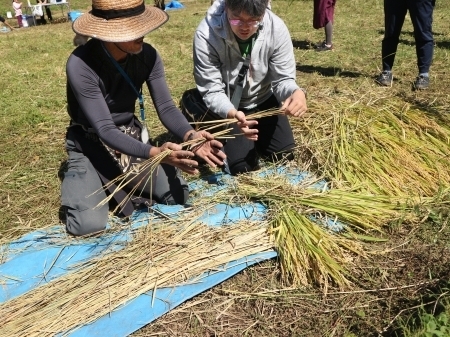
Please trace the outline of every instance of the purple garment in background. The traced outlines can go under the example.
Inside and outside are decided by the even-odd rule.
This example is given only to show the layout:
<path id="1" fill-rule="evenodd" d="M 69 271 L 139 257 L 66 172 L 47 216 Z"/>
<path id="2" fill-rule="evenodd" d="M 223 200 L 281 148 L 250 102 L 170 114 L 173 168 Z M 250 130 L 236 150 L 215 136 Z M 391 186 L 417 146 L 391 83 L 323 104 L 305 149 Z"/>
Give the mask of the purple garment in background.
<path id="1" fill-rule="evenodd" d="M 336 0 L 314 0 L 313 28 L 317 29 L 322 28 L 329 22 L 334 22 L 334 12 Z"/>

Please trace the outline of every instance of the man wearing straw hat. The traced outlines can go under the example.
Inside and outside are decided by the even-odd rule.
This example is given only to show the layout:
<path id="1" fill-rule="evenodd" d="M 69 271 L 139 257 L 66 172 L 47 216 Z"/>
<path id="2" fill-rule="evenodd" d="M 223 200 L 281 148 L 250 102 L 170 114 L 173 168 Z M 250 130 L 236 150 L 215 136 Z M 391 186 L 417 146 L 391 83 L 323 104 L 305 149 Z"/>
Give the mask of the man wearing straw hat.
<path id="1" fill-rule="evenodd" d="M 221 150 L 222 144 L 206 131 L 196 132 L 173 103 L 164 75 L 164 70 L 159 54 L 152 46 L 143 42 L 145 35 L 165 23 L 169 19 L 165 12 L 155 7 L 145 6 L 144 0 L 93 0 L 91 11 L 74 20 L 73 27 L 74 33 L 92 38 L 86 44 L 78 47 L 69 58 L 66 66 L 68 111 L 71 120 L 66 137 L 66 147 L 68 154 L 67 171 L 62 182 L 61 195 L 67 231 L 75 235 L 85 235 L 103 230 L 106 226 L 109 210 L 113 207 L 118 215 L 129 216 L 137 206 L 149 205 L 155 201 L 166 204 L 184 204 L 188 196 L 187 184 L 181 176 L 180 171 L 190 174 L 198 173 L 196 160 L 191 159 L 196 155 L 213 167 L 224 164 L 225 155 Z M 175 136 L 184 141 L 200 138 L 207 140 L 192 151 L 183 150 L 181 145 L 169 141 L 158 147 L 150 145 L 145 124 L 145 111 L 142 93 L 143 82 L 147 84 L 154 105 L 161 121 Z M 140 172 L 135 165 L 150 158 L 157 158 L 164 150 L 172 150 L 152 172 Z M 115 179 L 127 172 L 133 173 L 128 179 L 129 183 L 124 187 L 116 188 Z M 141 122 L 134 114 L 137 97 L 139 101 Z M 101 186 L 108 185 L 106 192 Z"/>
<path id="2" fill-rule="evenodd" d="M 287 116 L 300 117 L 307 111 L 305 91 L 296 84 L 296 66 L 291 38 L 285 23 L 268 8 L 269 0 L 216 0 L 208 10 L 206 16 L 197 28 L 194 38 L 194 75 L 197 88 L 184 94 L 182 100 L 184 112 L 189 109 L 189 100 L 195 97 L 202 103 L 212 119 L 237 119 L 238 123 L 233 124 L 233 134 L 242 134 L 246 136 L 227 140 L 224 146 L 230 172 L 236 174 L 257 169 L 260 155 L 270 160 L 293 159 L 294 138 Z M 245 116 L 254 112 L 280 108 L 284 114 L 278 114 L 254 120 L 247 120 Z"/>

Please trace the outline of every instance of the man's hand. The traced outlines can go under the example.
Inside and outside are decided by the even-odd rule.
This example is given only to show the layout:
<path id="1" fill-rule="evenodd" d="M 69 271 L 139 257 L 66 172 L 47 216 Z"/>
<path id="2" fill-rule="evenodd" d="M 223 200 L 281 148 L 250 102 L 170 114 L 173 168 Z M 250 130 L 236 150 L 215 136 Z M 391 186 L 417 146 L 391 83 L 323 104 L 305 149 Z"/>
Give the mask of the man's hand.
<path id="1" fill-rule="evenodd" d="M 198 174 L 197 166 L 198 168 L 198 162 L 190 158 L 194 158 L 194 153 L 190 151 L 182 150 L 181 145 L 174 143 L 168 142 L 159 147 L 153 146 L 150 151 L 150 157 L 153 157 L 164 151 L 169 149 L 172 150 L 171 154 L 165 157 L 161 162 L 174 166 L 189 174 Z"/>
<path id="2" fill-rule="evenodd" d="M 204 160 L 210 166 L 214 168 L 218 166 L 216 165 L 222 166 L 226 157 L 225 153 L 221 150 L 223 146 L 222 143 L 214 139 L 213 135 L 206 131 L 203 130 L 201 131 L 189 133 L 188 137 L 192 134 L 192 139 L 204 138 L 206 141 L 200 144 L 193 147 L 192 150 L 196 155 Z"/>
<path id="3" fill-rule="evenodd" d="M 302 90 L 298 89 L 293 92 L 293 93 L 289 98 L 285 100 L 280 109 L 282 111 L 287 115 L 289 115 L 295 117 L 300 117 L 307 111 L 307 107 L 305 94 Z"/>
<path id="4" fill-rule="evenodd" d="M 245 115 L 242 111 L 238 111 L 234 109 L 228 112 L 227 117 L 230 119 L 234 118 L 238 120 L 237 125 L 241 130 L 245 137 L 250 140 L 254 141 L 258 140 L 258 130 L 252 128 L 258 124 L 257 120 L 252 120 L 248 121 Z"/>

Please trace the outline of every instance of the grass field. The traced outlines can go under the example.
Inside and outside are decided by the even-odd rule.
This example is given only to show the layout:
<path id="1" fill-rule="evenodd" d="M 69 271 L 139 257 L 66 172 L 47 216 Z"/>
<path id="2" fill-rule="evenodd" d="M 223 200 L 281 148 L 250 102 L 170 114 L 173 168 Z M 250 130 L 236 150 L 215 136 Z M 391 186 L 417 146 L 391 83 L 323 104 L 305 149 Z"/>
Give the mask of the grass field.
<path id="1" fill-rule="evenodd" d="M 377 246 L 377 252 L 364 261 L 355 261 L 353 290 L 345 292 L 330 288 L 326 295 L 317 288 L 292 288 L 280 282 L 277 261 L 270 261 L 248 269 L 217 287 L 202 294 L 137 332 L 133 336 L 348 336 L 450 336 L 449 278 L 450 274 L 450 230 L 448 226 L 448 206 L 438 209 L 426 209 L 421 224 L 390 227 L 388 241 Z M 0 212 L 0 243 L 29 231 L 58 223 L 60 181 L 58 175 L 65 162 L 64 137 L 69 120 L 66 110 L 65 85 L 65 63 L 73 49 L 71 25 L 58 9 L 54 9 L 55 23 L 0 33 L 0 155 L 0 196 L 2 206 Z M 373 82 L 381 67 L 381 44 L 384 29 L 383 0 L 341 0 L 337 2 L 335 19 L 334 52 L 316 53 L 311 46 L 324 39 L 324 31 L 312 29 L 312 1 L 286 1 L 272 0 L 273 11 L 285 21 L 290 30 L 295 50 L 298 83 L 308 90 L 309 118 L 331 111 L 356 108 L 371 109 L 376 113 L 393 105 L 417 109 L 428 115 L 447 117 L 450 109 L 450 1 L 436 1 L 433 29 L 435 38 L 434 58 L 430 73 L 431 85 L 429 90 L 417 92 L 410 89 L 417 74 L 415 47 L 411 22 L 406 19 L 394 66 L 394 85 L 390 88 L 380 88 Z M 192 39 L 194 31 L 208 7 L 209 0 L 183 2 L 187 8 L 169 12 L 169 22 L 145 38 L 162 54 L 172 98 L 178 102 L 184 90 L 194 86 L 192 71 Z M 152 136 L 163 134 L 164 130 L 155 114 L 151 113 L 150 121 Z M 74 0 L 70 2 L 72 10 L 86 11 L 91 3 L 86 0 Z M 307 131 L 301 120 L 293 122 L 298 140 L 302 140 Z M 3 0 L 0 6 L 0 14 L 6 17 L 12 2 Z M 153 113 L 147 91 L 146 104 Z M 17 26 L 16 20 L 9 20 L 10 25 Z"/>

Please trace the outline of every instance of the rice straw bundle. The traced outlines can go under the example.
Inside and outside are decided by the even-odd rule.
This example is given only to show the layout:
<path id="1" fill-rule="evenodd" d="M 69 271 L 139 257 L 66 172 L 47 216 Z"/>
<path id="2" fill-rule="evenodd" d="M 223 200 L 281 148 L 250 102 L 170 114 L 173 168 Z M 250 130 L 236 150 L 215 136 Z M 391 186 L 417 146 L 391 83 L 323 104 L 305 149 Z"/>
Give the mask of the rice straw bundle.
<path id="1" fill-rule="evenodd" d="M 330 111 L 317 111 L 312 118 L 304 119 L 308 131 L 300 142 L 313 154 L 323 174 L 333 180 L 337 187 L 347 184 L 354 186 L 364 186 L 367 191 L 378 194 L 383 193 L 390 195 L 412 195 L 433 196 L 440 187 L 450 185 L 450 133 L 449 120 L 437 122 L 438 118 L 416 109 L 412 109 L 407 105 L 398 106 L 391 104 L 380 110 L 367 106 L 356 105 L 348 107 L 337 107 Z"/>
<path id="2" fill-rule="evenodd" d="M 237 178 L 236 193 L 242 197 L 260 200 L 269 204 L 273 202 L 287 203 L 303 210 L 319 219 L 338 219 L 355 230 L 364 231 L 373 231 L 382 232 L 382 228 L 390 221 L 403 217 L 404 212 L 411 209 L 406 198 L 372 194 L 354 189 L 326 189 L 319 190 L 314 180 L 306 180 L 303 184 L 293 185 L 281 176 L 274 174 L 268 178 L 259 176 L 255 174 L 245 174 Z"/>
<path id="3" fill-rule="evenodd" d="M 340 287 L 344 288 L 350 285 L 348 270 L 354 255 L 365 256 L 361 240 L 379 240 L 368 235 L 372 230 L 382 234 L 382 227 L 392 221 L 403 217 L 405 210 L 410 210 L 405 200 L 381 195 L 372 195 L 350 190 L 318 190 L 315 179 L 305 179 L 300 185 L 292 185 L 284 177 L 274 174 L 264 177 L 253 173 L 242 175 L 237 178 L 236 193 L 243 198 L 256 199 L 268 204 L 270 209 L 270 227 L 269 232 L 273 235 L 276 248 L 279 254 L 281 266 L 284 278 L 290 283 L 298 285 L 307 285 L 313 283 L 320 283 L 326 292 L 330 281 L 334 282 Z M 332 233 L 329 225 L 338 222 L 345 229 L 337 233 Z M 362 230 L 366 235 L 358 235 Z"/>
<path id="4" fill-rule="evenodd" d="M 189 123 L 195 125 L 195 129 L 208 131 L 221 127 L 225 127 L 238 121 L 234 118 L 230 119 L 223 119 L 208 121 L 197 121 Z M 260 119 L 262 118 L 280 114 L 283 114 L 284 112 L 278 109 L 269 109 L 267 110 L 259 111 L 246 115 L 246 119 L 249 120 Z"/>
<path id="5" fill-rule="evenodd" d="M 98 206 L 101 206 L 108 203 L 113 198 L 117 192 L 121 190 L 132 181 L 134 177 L 144 172 L 146 173 L 131 191 L 129 192 L 124 200 L 116 206 L 115 211 L 121 208 L 135 193 L 140 184 L 151 185 L 151 181 L 152 173 L 156 168 L 165 158 L 171 154 L 172 150 L 166 150 L 155 156 L 135 166 L 130 170 L 112 180 L 102 188 L 106 190 L 112 186 L 117 184 L 116 188 L 104 199 L 100 202 Z M 202 130 L 208 131 L 215 128 L 227 126 L 238 121 L 234 118 L 232 119 L 223 119 L 215 121 L 203 122 L 196 122 L 192 124 L 214 124 Z M 277 109 L 271 109 L 269 110 L 256 112 L 247 116 L 247 120 L 256 119 L 283 113 Z M 183 143 L 180 145 L 184 148 L 188 148 L 191 150 L 199 146 L 207 140 L 203 138 L 198 138 Z M 226 136 L 232 129 L 227 127 L 227 128 L 211 134 L 217 139 L 224 138 L 233 138 L 242 134 Z"/>
<path id="6" fill-rule="evenodd" d="M 132 196 L 134 196 L 139 186 L 146 185 L 151 185 L 151 178 L 154 171 L 163 160 L 173 152 L 170 149 L 163 151 L 157 155 L 146 160 L 134 166 L 128 171 L 120 175 L 103 186 L 102 189 L 106 190 L 117 183 L 117 185 L 114 190 L 106 198 L 101 201 L 97 207 L 107 204 L 115 195 L 119 191 L 123 189 L 127 185 L 137 176 L 144 172 L 146 173 L 132 189 L 131 189 L 126 198 L 116 206 L 114 212 L 121 208 Z M 199 138 L 190 140 L 181 144 L 182 147 L 191 149 L 201 145 L 207 140 L 203 138 Z M 227 129 L 215 133 L 214 136 L 220 136 L 230 131 L 232 129 Z"/>
<path id="7" fill-rule="evenodd" d="M 91 261 L 80 271 L 58 279 L 1 305 L 0 310 L 2 321 L 0 328 L 0 336 L 52 336 L 59 332 L 71 331 L 108 313 L 123 304 L 141 294 L 152 290 L 157 293 L 157 287 L 169 286 L 186 280 L 209 270 L 216 270 L 226 263 L 253 254 L 269 250 L 272 246 L 266 233 L 266 228 L 257 223 L 247 222 L 227 227 L 213 228 L 186 220 L 177 225 L 161 224 L 152 229 L 148 228 L 138 232 L 135 239 L 129 246 L 104 258 Z M 149 296 L 149 311 L 153 301 Z"/>
<path id="8" fill-rule="evenodd" d="M 271 221 L 270 232 L 273 236 L 279 256 L 282 274 L 285 280 L 294 285 L 304 285 L 317 284 L 321 285 L 325 293 L 327 292 L 329 281 L 335 282 L 339 287 L 344 288 L 350 285 L 348 278 L 348 267 L 352 260 L 352 253 L 362 256 L 366 255 L 360 243 L 337 234 L 333 234 L 320 226 L 304 213 L 300 212 L 289 204 L 275 204 L 271 207 L 274 211 Z M 273 209 L 275 205 L 279 206 L 278 210 Z"/>

